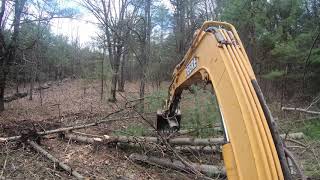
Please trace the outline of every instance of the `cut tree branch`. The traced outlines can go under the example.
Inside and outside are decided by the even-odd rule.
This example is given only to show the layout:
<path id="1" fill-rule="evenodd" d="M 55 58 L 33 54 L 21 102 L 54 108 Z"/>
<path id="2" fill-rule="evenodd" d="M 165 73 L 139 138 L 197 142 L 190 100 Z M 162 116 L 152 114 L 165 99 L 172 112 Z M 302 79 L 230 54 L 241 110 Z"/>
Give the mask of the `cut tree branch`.
<path id="1" fill-rule="evenodd" d="M 298 108 L 286 107 L 282 107 L 282 110 L 285 111 L 295 111 L 311 114 L 320 115 L 320 112 L 307 110 L 302 108 Z"/>
<path id="2" fill-rule="evenodd" d="M 142 155 L 134 153 L 129 156 L 130 159 L 136 162 L 142 162 L 169 168 L 186 172 L 192 172 L 192 170 L 181 162 L 181 161 L 164 158 L 159 158 L 151 156 Z M 200 164 L 194 163 L 190 163 L 191 167 L 195 169 L 206 175 L 211 177 L 214 176 L 225 176 L 225 170 L 221 167 L 219 167 L 211 165 Z"/>
<path id="3" fill-rule="evenodd" d="M 126 117 L 116 118 L 110 119 L 112 118 L 105 119 L 92 123 L 80 125 L 68 127 L 60 128 L 52 130 L 37 132 L 37 135 L 42 136 L 57 133 L 62 133 L 62 132 L 75 130 L 82 129 L 90 127 L 99 125 L 100 124 L 113 122 L 123 120 L 134 118 L 137 116 L 133 116 L 135 117 Z M 20 140 L 22 136 L 20 134 L 19 136 L 15 136 L 4 138 L 0 138 L 0 143 L 11 141 L 13 141 Z"/>
<path id="4" fill-rule="evenodd" d="M 72 169 L 72 168 L 60 161 L 44 149 L 36 143 L 33 141 L 28 141 L 28 143 L 33 149 L 42 154 L 49 159 L 60 166 L 63 169 L 71 174 L 78 179 L 81 180 L 86 179 L 83 176 L 76 171 Z"/>
<path id="5" fill-rule="evenodd" d="M 291 160 L 297 171 L 302 180 L 306 180 L 306 178 L 301 169 L 297 161 L 294 157 L 294 156 L 288 149 L 284 148 L 285 153 L 287 157 Z"/>

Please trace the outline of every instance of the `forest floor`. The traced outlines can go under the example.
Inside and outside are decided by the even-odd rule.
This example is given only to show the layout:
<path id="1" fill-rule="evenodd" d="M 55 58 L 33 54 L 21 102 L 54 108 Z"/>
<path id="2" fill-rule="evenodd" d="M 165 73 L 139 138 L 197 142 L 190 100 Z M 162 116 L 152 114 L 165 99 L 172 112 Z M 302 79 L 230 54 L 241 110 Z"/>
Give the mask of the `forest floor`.
<path id="1" fill-rule="evenodd" d="M 42 90 L 41 97 L 39 91 L 35 91 L 31 100 L 26 97 L 6 104 L 6 110 L 0 114 L 0 137 L 7 137 L 21 134 L 24 130 L 33 129 L 39 131 L 92 122 L 120 109 L 129 101 L 139 98 L 139 83 L 126 83 L 125 92 L 117 93 L 117 103 L 109 103 L 106 96 L 101 100 L 100 94 L 101 90 L 100 82 L 96 81 L 91 82 L 67 79 L 61 82 L 53 82 L 49 89 Z M 139 165 L 131 161 L 128 157 L 132 152 L 145 153 L 141 150 L 133 149 L 125 149 L 115 146 L 97 146 L 90 144 L 83 144 L 57 138 L 41 140 L 41 146 L 59 159 L 90 179 L 195 179 L 195 176 L 177 171 L 150 165 Z M 7 179 L 73 179 L 66 172 L 62 171 L 44 157 L 27 146 L 19 143 L 6 143 L 0 145 L 0 177 Z M 320 161 L 319 124 L 302 121 L 292 122 L 286 117 L 280 120 L 280 125 L 282 132 L 304 132 L 308 137 L 300 141 L 300 145 L 290 143 L 288 144 L 296 156 L 307 175 L 313 179 L 320 179 Z M 220 136 L 216 132 L 212 133 L 212 130 L 203 127 L 216 125 L 219 120 L 216 105 L 210 101 L 210 97 L 203 90 L 197 90 L 195 94 L 187 93 L 186 98 L 182 102 L 182 111 L 186 121 L 181 128 L 199 130 L 192 136 L 203 137 Z M 78 130 L 84 133 L 100 135 L 144 135 L 146 129 L 150 129 L 148 123 L 131 110 L 127 110 L 111 116 L 116 117 L 131 117 L 130 119 L 113 122 L 82 130 Z M 159 89 L 154 88 L 150 85 L 146 88 L 145 111 L 143 115 L 147 120 L 154 121 L 156 117 L 156 109 L 161 108 L 162 100 L 166 95 L 167 82 Z M 186 157 L 198 162 L 205 162 L 218 165 L 222 165 L 219 161 L 221 157 L 209 155 L 204 157 Z M 279 111 L 274 116 L 282 116 Z M 21 92 L 28 91 L 21 87 Z M 207 108 L 211 104 L 215 108 Z M 211 122 L 212 118 L 216 121 Z"/>

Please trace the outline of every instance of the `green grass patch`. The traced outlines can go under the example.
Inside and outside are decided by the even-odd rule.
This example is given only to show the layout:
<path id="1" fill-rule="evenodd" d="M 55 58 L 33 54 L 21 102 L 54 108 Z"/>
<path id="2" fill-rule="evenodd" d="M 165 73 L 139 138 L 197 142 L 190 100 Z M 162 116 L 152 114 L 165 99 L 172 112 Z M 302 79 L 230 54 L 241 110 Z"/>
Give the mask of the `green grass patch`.
<path id="1" fill-rule="evenodd" d="M 141 125 L 133 125 L 135 126 L 131 126 L 124 130 L 120 130 L 116 131 L 113 132 L 113 135 L 124 136 L 143 136 L 147 135 L 147 130 L 146 130 L 147 128 Z"/>
<path id="2" fill-rule="evenodd" d="M 159 90 L 154 92 L 147 97 L 145 101 L 145 112 L 155 112 L 159 109 L 162 109 L 166 98 L 167 98 L 168 94 L 168 91 L 165 89 L 161 90 Z"/>
<path id="3" fill-rule="evenodd" d="M 287 125 L 283 125 L 282 127 L 286 133 L 287 130 L 288 131 L 291 133 L 296 132 L 303 132 L 306 137 L 313 140 L 320 140 L 320 116 L 319 118 L 309 119 L 304 121 L 300 120 L 297 122 L 296 122 L 293 120 L 291 124 Z"/>
<path id="4" fill-rule="evenodd" d="M 180 107 L 182 115 L 181 129 L 188 130 L 192 130 L 192 133 L 189 134 L 196 137 L 204 138 L 217 136 L 217 135 L 221 136 L 221 132 L 215 131 L 213 127 L 221 122 L 221 118 L 218 105 L 214 94 L 207 90 L 204 90 L 196 86 L 191 86 L 191 93 L 187 91 L 183 91 Z M 144 113 L 155 113 L 158 109 L 162 109 L 164 104 L 164 100 L 166 99 L 168 94 L 167 89 L 165 89 L 154 92 L 147 97 L 144 102 L 145 106 Z M 147 128 L 141 125 L 135 125 L 129 127 L 125 130 L 114 132 L 115 135 L 126 135 L 143 136 L 149 134 Z M 156 118 L 156 114 L 154 114 L 154 118 Z"/>
<path id="5" fill-rule="evenodd" d="M 302 126 L 302 131 L 304 134 L 312 139 L 316 139 L 320 140 L 320 118 L 317 119 L 311 120 L 310 120 L 307 122 L 305 122 L 303 128 Z"/>
<path id="6" fill-rule="evenodd" d="M 215 97 L 212 93 L 207 90 L 204 90 L 196 86 L 192 86 L 192 93 L 187 93 L 183 95 L 181 104 L 182 120 L 182 124 L 181 122 L 182 129 L 190 129 L 195 130 L 193 134 L 195 136 L 203 138 L 216 136 L 219 132 L 214 131 L 213 126 L 220 122 L 221 122 L 221 118 L 218 105 Z"/>

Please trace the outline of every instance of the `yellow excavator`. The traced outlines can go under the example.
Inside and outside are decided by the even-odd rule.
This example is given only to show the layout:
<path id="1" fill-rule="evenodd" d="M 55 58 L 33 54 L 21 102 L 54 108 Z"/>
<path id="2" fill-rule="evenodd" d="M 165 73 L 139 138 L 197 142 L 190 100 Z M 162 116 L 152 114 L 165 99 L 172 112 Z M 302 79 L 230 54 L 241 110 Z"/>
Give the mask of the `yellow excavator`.
<path id="1" fill-rule="evenodd" d="M 175 131 L 180 129 L 181 116 L 179 107 L 182 91 L 189 88 L 192 84 L 204 82 L 213 88 L 219 105 L 224 132 L 225 142 L 222 147 L 222 151 L 225 169 L 229 180 L 237 179 L 242 180 L 274 180 L 291 179 L 290 172 L 284 150 L 283 144 L 271 115 L 257 81 L 244 47 L 235 29 L 231 24 L 224 22 L 208 21 L 196 32 L 191 46 L 181 62 L 175 68 L 169 90 L 169 95 L 165 105 L 164 109 L 157 112 L 157 121 L 156 125 L 158 130 L 162 130 L 169 129 Z"/>

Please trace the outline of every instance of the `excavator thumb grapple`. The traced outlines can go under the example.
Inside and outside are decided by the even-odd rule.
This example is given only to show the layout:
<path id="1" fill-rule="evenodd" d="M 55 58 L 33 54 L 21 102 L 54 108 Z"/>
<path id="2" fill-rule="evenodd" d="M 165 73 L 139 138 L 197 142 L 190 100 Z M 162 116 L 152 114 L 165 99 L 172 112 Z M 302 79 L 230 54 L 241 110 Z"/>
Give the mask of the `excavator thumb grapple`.
<path id="1" fill-rule="evenodd" d="M 165 131 L 172 132 L 178 131 L 180 130 L 181 112 L 180 110 L 177 110 L 174 114 L 173 116 L 168 116 L 166 112 L 163 110 L 158 110 L 157 112 L 157 116 L 156 127 L 158 131 L 167 132 Z"/>

